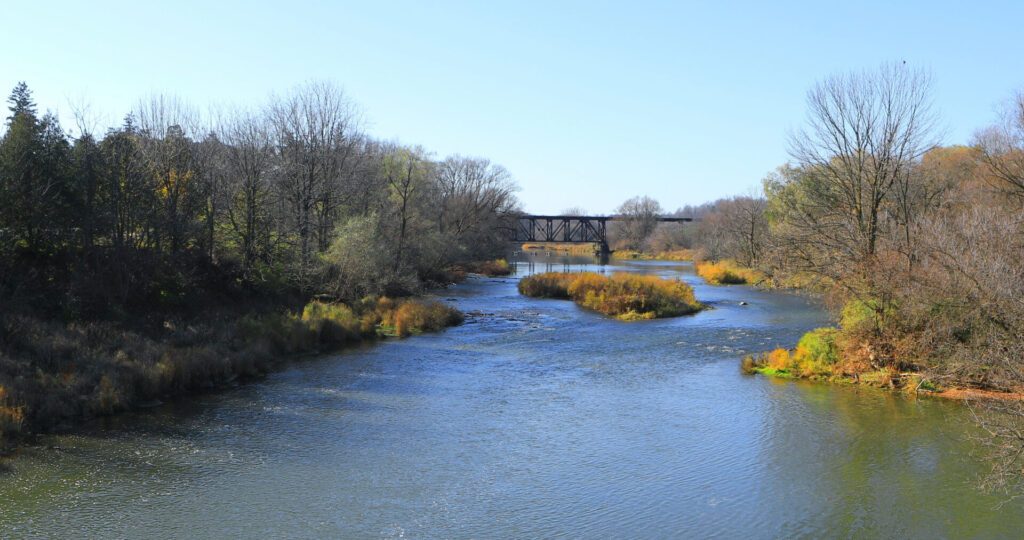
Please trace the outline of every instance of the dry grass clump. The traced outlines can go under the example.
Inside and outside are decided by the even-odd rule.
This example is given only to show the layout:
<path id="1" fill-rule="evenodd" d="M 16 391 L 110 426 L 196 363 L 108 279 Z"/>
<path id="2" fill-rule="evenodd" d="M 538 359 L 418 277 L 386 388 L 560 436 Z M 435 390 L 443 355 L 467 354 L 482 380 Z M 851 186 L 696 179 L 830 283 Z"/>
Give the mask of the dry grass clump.
<path id="1" fill-rule="evenodd" d="M 757 284 L 765 280 L 765 275 L 757 270 L 740 266 L 732 260 L 723 260 L 716 262 L 709 262 L 705 261 L 696 263 L 696 273 L 708 283 L 715 285 L 746 284 Z"/>
<path id="2" fill-rule="evenodd" d="M 703 309 L 703 305 L 695 300 L 692 289 L 682 281 L 625 273 L 616 273 L 609 277 L 591 272 L 571 274 L 549 272 L 526 277 L 519 282 L 519 293 L 533 297 L 572 299 L 582 307 L 624 320 L 648 319 L 678 316 L 693 313 Z"/>
<path id="3" fill-rule="evenodd" d="M 428 331 L 436 331 L 449 326 L 460 324 L 463 320 L 462 313 L 438 301 L 406 301 L 385 315 L 382 319 L 384 326 L 391 328 L 393 335 L 403 337 Z"/>

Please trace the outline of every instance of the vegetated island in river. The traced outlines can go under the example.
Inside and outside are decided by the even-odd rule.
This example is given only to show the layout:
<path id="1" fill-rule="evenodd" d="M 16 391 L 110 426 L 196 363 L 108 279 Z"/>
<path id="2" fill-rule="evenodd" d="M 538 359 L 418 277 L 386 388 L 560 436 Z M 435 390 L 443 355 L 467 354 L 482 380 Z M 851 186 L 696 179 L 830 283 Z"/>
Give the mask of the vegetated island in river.
<path id="1" fill-rule="evenodd" d="M 625 273 L 617 273 L 607 276 L 592 272 L 574 273 L 547 272 L 528 276 L 519 281 L 518 291 L 525 296 L 543 298 L 571 299 L 582 307 L 623 320 L 638 320 L 679 316 L 695 313 L 706 307 L 695 299 L 692 288 L 682 281 Z"/>

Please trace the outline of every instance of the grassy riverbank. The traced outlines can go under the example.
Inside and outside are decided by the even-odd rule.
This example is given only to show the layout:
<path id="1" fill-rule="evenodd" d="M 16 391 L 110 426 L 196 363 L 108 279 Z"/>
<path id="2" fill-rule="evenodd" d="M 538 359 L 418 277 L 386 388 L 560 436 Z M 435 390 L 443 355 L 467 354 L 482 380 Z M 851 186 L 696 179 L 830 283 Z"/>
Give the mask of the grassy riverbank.
<path id="1" fill-rule="evenodd" d="M 680 280 L 670 280 L 652 276 L 643 276 L 626 273 L 618 273 L 608 276 L 590 272 L 572 274 L 566 273 L 548 272 L 525 277 L 519 282 L 518 289 L 521 294 L 532 297 L 570 299 L 585 308 L 623 320 L 637 320 L 679 316 L 698 312 L 705 307 L 695 299 L 692 288 Z"/>
<path id="2" fill-rule="evenodd" d="M 554 252 L 567 255 L 590 256 L 596 256 L 599 252 L 599 246 L 595 243 L 587 243 L 583 244 L 575 243 L 545 243 L 525 243 L 520 246 L 525 251 L 541 251 Z"/>
<path id="3" fill-rule="evenodd" d="M 79 421 L 134 408 L 166 398 L 233 384 L 237 381 L 260 376 L 279 366 L 285 359 L 303 354 L 327 352 L 389 336 L 404 336 L 441 329 L 462 322 L 462 313 L 438 301 L 381 298 L 366 298 L 351 305 L 311 301 L 299 312 L 265 311 L 233 318 L 230 314 L 187 320 L 167 320 L 158 328 L 103 322 L 62 324 L 25 315 L 0 316 L 0 371 L 6 384 L 0 386 L 0 450 L 10 450 L 18 440 L 33 432 L 67 428 Z"/>
<path id="4" fill-rule="evenodd" d="M 680 262 L 696 260 L 697 254 L 695 250 L 689 249 L 678 249 L 656 252 L 651 252 L 628 250 L 617 250 L 612 255 L 612 259 L 627 260 L 644 260 L 675 261 Z"/>
<path id="5" fill-rule="evenodd" d="M 698 261 L 695 266 L 696 273 L 708 283 L 713 285 L 760 284 L 766 280 L 766 275 L 760 271 L 742 266 L 731 260 L 722 260 L 718 261 Z"/>
<path id="6" fill-rule="evenodd" d="M 498 277 L 511 275 L 512 271 L 510 264 L 504 259 L 495 259 L 492 260 L 463 263 L 452 267 L 452 272 L 461 280 L 467 274 L 477 274 L 489 277 Z"/>

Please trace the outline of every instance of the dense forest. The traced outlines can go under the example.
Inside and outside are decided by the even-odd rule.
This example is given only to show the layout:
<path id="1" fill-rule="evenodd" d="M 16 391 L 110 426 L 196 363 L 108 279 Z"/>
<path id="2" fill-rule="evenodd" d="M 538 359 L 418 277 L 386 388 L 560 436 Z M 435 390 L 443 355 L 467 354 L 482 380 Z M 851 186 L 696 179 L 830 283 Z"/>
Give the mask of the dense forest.
<path id="1" fill-rule="evenodd" d="M 517 207 L 516 186 L 507 170 L 486 160 L 455 155 L 439 160 L 420 147 L 373 139 L 362 130 L 359 109 L 335 85 L 308 83 L 253 110 L 217 110 L 204 116 L 179 100 L 160 95 L 143 101 L 116 127 L 97 134 L 86 111 L 76 110 L 74 137 L 53 114 L 40 112 L 27 85 L 21 82 L 8 97 L 9 111 L 0 141 L 0 443 L 24 424 L 39 427 L 58 425 L 68 419 L 113 411 L 164 395 L 200 388 L 263 370 L 276 353 L 308 351 L 325 340 L 343 341 L 370 334 L 383 323 L 398 334 L 445 324 L 454 318 L 446 308 L 391 301 L 413 295 L 430 285 L 451 283 L 459 264 L 498 256 L 505 250 L 500 224 Z M 345 305 L 306 305 L 312 299 Z"/>
<path id="2" fill-rule="evenodd" d="M 451 263 L 494 255 L 500 247 L 496 220 L 516 207 L 515 186 L 507 170 L 486 160 L 454 156 L 437 161 L 423 149 L 375 140 L 360 130 L 358 109 L 338 89 L 328 84 L 308 84 L 258 110 L 223 112 L 208 120 L 175 99 L 158 96 L 140 104 L 119 127 L 102 134 L 92 134 L 84 121 L 73 139 L 51 114 L 40 115 L 26 85 L 20 84 L 10 96 L 10 111 L 0 149 L 1 297 L 15 304 L 59 306 L 68 318 L 104 315 L 109 310 L 137 304 L 172 303 L 205 279 L 225 279 L 251 287 L 269 283 L 305 292 L 330 292 L 347 299 L 377 293 L 409 294 Z"/>
<path id="3" fill-rule="evenodd" d="M 900 64 L 875 70 L 828 77 L 807 92 L 807 125 L 790 136 L 790 161 L 763 179 L 763 194 L 739 196 L 679 210 L 677 214 L 700 219 L 693 227 L 649 222 L 639 235 L 620 231 L 619 245 L 654 252 L 684 248 L 694 249 L 696 259 L 721 260 L 757 270 L 769 283 L 821 292 L 835 312 L 838 327 L 808 336 L 808 344 L 824 339 L 825 363 L 790 364 L 782 367 L 810 374 L 854 378 L 875 374 L 892 386 L 970 388 L 1020 393 L 1024 382 L 1024 93 L 1007 103 L 999 122 L 977 131 L 969 146 L 940 146 L 929 75 Z M 1020 400 L 979 402 L 979 420 L 997 459 L 988 487 L 1020 492 L 1024 439 L 1020 436 L 1024 410 Z M 632 212 L 638 220 L 661 212 L 657 201 L 645 200 L 650 212 Z M 622 212 L 637 207 L 638 199 L 623 205 Z"/>

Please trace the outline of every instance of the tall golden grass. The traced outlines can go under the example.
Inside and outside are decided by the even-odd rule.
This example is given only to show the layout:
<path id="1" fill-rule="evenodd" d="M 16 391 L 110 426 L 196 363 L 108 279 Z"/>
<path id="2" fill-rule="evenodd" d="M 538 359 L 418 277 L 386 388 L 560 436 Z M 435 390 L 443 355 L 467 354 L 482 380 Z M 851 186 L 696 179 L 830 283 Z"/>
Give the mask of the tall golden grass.
<path id="1" fill-rule="evenodd" d="M 690 287 L 682 281 L 627 273 L 616 273 L 610 276 L 589 272 L 574 274 L 550 272 L 524 277 L 519 284 L 520 294 L 535 297 L 571 299 L 583 307 L 624 320 L 648 319 L 678 316 L 693 313 L 703 309 L 703 305 L 696 300 Z"/>
<path id="2" fill-rule="evenodd" d="M 722 260 L 717 262 L 702 261 L 696 263 L 696 273 L 708 283 L 715 285 L 744 284 L 757 284 L 765 280 L 766 276 L 762 273 L 756 270 L 738 265 L 735 261 L 729 260 Z"/>

